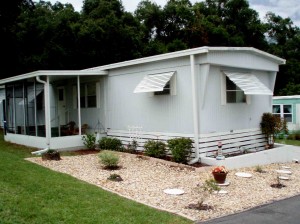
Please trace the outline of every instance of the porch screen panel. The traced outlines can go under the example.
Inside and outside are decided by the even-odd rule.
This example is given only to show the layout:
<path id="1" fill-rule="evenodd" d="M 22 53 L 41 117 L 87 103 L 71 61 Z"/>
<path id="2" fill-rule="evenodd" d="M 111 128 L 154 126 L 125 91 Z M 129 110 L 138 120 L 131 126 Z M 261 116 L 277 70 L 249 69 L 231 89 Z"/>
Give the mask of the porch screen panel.
<path id="1" fill-rule="evenodd" d="M 169 73 L 164 73 L 149 75 L 145 76 L 142 80 L 136 87 L 134 91 L 134 93 L 135 93 L 156 92 L 165 90 L 164 89 L 164 88 L 174 74 L 176 72 L 167 72 Z"/>
<path id="2" fill-rule="evenodd" d="M 37 131 L 36 135 L 41 137 L 45 137 L 46 136 L 45 127 L 45 114 L 44 95 L 44 85 L 40 83 L 36 83 L 36 91 L 35 89 L 36 94 L 35 98 L 36 112 L 36 121 Z"/>
<path id="3" fill-rule="evenodd" d="M 9 84 L 10 85 L 6 85 L 6 122 L 7 132 L 10 133 L 15 133 L 15 127 L 14 110 L 14 106 L 13 89 L 14 89 L 13 85 Z"/>
<path id="4" fill-rule="evenodd" d="M 244 91 L 244 94 L 249 95 L 273 95 L 273 92 L 258 79 L 255 75 L 246 73 L 238 73 L 228 72 L 224 72 L 226 76 L 242 90 Z"/>
<path id="5" fill-rule="evenodd" d="M 27 83 L 27 88 L 26 86 L 27 92 L 26 98 L 22 101 L 22 105 L 24 102 L 26 106 L 26 122 L 27 120 L 26 127 L 26 134 L 29 135 L 35 136 L 36 135 L 35 116 L 35 97 L 34 84 L 32 81 L 31 83 Z"/>
<path id="6" fill-rule="evenodd" d="M 16 133 L 19 134 L 24 134 L 26 133 L 25 126 L 25 111 L 24 104 L 21 103 L 24 99 L 23 93 L 24 95 L 23 83 L 17 83 L 14 85 L 14 89 L 15 107 L 15 117 Z"/>

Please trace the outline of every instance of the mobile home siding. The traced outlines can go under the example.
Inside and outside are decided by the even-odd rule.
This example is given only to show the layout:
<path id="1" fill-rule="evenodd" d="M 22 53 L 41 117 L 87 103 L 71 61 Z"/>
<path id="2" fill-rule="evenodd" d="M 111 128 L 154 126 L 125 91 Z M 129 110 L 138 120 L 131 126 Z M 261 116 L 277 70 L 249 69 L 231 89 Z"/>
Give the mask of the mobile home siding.
<path id="1" fill-rule="evenodd" d="M 143 131 L 154 132 L 189 133 L 193 133 L 193 124 L 191 95 L 192 97 L 191 87 L 190 66 L 188 56 L 186 59 L 178 61 L 165 61 L 165 63 L 153 63 L 140 68 L 140 66 L 133 66 L 130 68 L 114 70 L 110 72 L 108 80 L 107 111 L 107 117 L 108 123 L 107 127 L 113 130 L 127 130 L 129 126 L 138 126 L 142 127 Z M 171 71 L 175 71 L 176 85 L 176 95 L 154 95 L 150 93 L 132 93 L 135 88 L 145 75 L 156 74 Z"/>

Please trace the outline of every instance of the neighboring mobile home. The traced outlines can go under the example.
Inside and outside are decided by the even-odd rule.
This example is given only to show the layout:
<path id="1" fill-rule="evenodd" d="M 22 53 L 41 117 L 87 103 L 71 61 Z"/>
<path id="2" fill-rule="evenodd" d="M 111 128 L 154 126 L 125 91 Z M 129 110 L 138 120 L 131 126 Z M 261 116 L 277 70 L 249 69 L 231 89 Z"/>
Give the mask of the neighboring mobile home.
<path id="1" fill-rule="evenodd" d="M 294 95 L 292 96 L 279 96 L 273 97 L 273 114 L 275 114 L 281 117 L 282 118 L 286 119 L 288 125 L 288 129 L 291 131 L 300 130 L 300 95 Z"/>
<path id="2" fill-rule="evenodd" d="M 224 150 L 233 150 L 241 147 L 262 149 L 266 142 L 258 127 L 263 113 L 272 111 L 272 98 L 276 75 L 280 65 L 285 63 L 285 60 L 254 48 L 226 47 L 202 47 L 138 59 L 77 71 L 38 71 L 18 76 L 0 80 L 0 85 L 5 84 L 6 92 L 6 110 L 7 132 L 5 140 L 34 147 L 58 149 L 82 146 L 81 136 L 84 131 L 80 128 L 84 123 L 88 127 L 86 132 L 96 132 L 105 135 L 118 137 L 126 144 L 133 136 L 138 137 L 140 147 L 149 138 L 160 139 L 164 140 L 175 137 L 192 137 L 195 142 L 196 160 L 201 155 L 207 155 L 216 149 L 218 141 L 222 141 Z"/>

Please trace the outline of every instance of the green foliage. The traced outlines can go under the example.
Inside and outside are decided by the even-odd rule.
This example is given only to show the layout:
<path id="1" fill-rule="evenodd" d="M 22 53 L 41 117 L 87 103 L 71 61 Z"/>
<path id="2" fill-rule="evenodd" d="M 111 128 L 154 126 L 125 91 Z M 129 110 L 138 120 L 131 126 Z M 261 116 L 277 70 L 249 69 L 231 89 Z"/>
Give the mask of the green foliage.
<path id="1" fill-rule="evenodd" d="M 173 160 L 176 162 L 181 163 L 186 163 L 191 153 L 191 152 L 193 145 L 193 140 L 189 139 L 191 138 L 187 138 L 181 137 L 183 138 L 178 138 L 170 139 L 167 141 L 169 149 L 171 150 Z"/>
<path id="2" fill-rule="evenodd" d="M 204 184 L 201 187 L 202 190 L 209 193 L 210 194 L 214 192 L 215 191 L 219 191 L 220 189 L 220 187 L 218 186 L 216 181 L 212 178 L 205 180 Z"/>
<path id="3" fill-rule="evenodd" d="M 83 144 L 89 149 L 95 149 L 96 145 L 96 138 L 95 134 L 88 134 L 90 133 L 87 134 L 82 136 Z"/>
<path id="4" fill-rule="evenodd" d="M 106 179 L 110 180 L 115 181 L 122 181 L 123 180 L 119 174 L 110 174 L 110 176 Z"/>
<path id="5" fill-rule="evenodd" d="M 164 142 L 157 140 L 149 140 L 145 143 L 144 147 L 145 149 L 145 153 L 148 157 L 149 156 L 157 158 L 162 158 L 166 156 L 166 144 Z"/>
<path id="6" fill-rule="evenodd" d="M 135 140 L 131 140 L 133 141 L 129 142 L 127 146 L 124 150 L 126 152 L 131 153 L 135 153 L 137 149 L 138 145 L 137 141 Z"/>
<path id="7" fill-rule="evenodd" d="M 49 149 L 44 153 L 42 153 L 42 159 L 45 160 L 57 160 L 57 161 L 61 159 L 60 154 L 57 150 Z"/>
<path id="8" fill-rule="evenodd" d="M 272 139 L 278 134 L 281 132 L 285 133 L 286 134 L 288 133 L 287 124 L 286 120 L 282 119 L 278 116 L 274 115 L 271 113 L 264 113 L 261 121 L 260 126 L 262 133 L 266 135 L 268 139 L 270 145 L 274 144 L 272 143 L 270 139 Z"/>
<path id="9" fill-rule="evenodd" d="M 255 167 L 255 172 L 263 173 L 264 172 L 262 167 L 258 165 Z"/>
<path id="10" fill-rule="evenodd" d="M 109 150 L 118 151 L 122 151 L 122 144 L 121 140 L 120 140 L 116 138 L 104 137 L 100 139 L 99 138 L 98 144 L 100 149 L 104 150 L 108 149 Z"/>
<path id="11" fill-rule="evenodd" d="M 111 152 L 107 152 L 106 151 L 99 153 L 99 155 L 98 155 L 101 162 L 104 166 L 105 168 L 110 169 L 114 169 L 118 168 L 119 158 L 119 156 Z"/>

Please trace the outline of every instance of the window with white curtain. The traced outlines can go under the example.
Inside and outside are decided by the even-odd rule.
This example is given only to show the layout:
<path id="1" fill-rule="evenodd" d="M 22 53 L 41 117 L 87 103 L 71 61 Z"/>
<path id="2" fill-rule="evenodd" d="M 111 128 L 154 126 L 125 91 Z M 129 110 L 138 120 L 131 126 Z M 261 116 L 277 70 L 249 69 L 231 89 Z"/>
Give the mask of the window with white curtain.
<path id="1" fill-rule="evenodd" d="M 273 105 L 273 114 L 285 119 L 288 122 L 292 122 L 293 119 L 292 114 L 292 105 L 280 104 L 276 104 L 278 105 Z"/>

